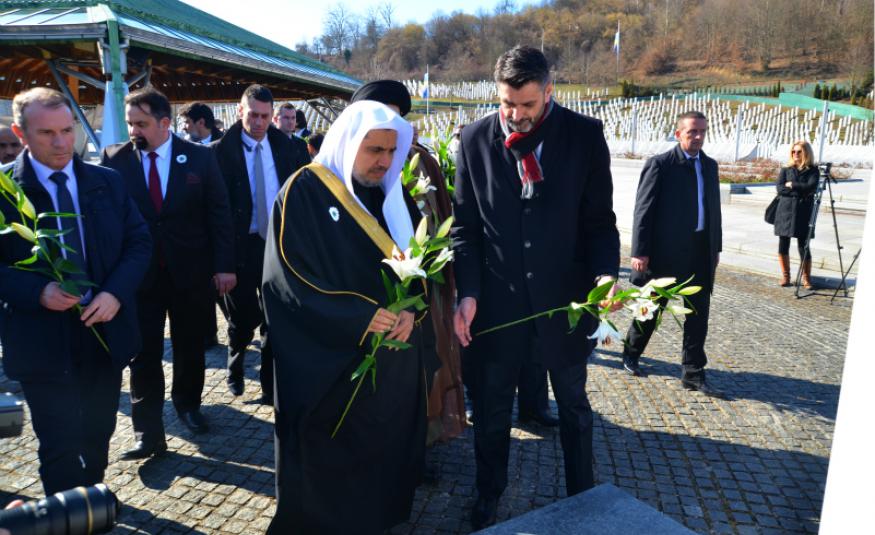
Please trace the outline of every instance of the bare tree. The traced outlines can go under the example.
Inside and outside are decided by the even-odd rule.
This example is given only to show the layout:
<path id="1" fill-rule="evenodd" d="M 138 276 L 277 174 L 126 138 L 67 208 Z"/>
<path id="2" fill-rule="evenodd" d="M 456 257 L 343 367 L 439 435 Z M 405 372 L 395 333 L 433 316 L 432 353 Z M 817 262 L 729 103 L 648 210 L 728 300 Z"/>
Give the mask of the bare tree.
<path id="1" fill-rule="evenodd" d="M 325 15 L 323 42 L 327 49 L 327 52 L 336 55 L 341 54 L 343 50 L 352 46 L 354 27 L 354 14 L 342 3 L 338 3 L 331 7 Z"/>
<path id="2" fill-rule="evenodd" d="M 394 17 L 395 7 L 390 0 L 386 0 L 377 7 L 377 14 L 381 23 L 382 23 L 384 30 L 390 30 L 394 25 Z"/>

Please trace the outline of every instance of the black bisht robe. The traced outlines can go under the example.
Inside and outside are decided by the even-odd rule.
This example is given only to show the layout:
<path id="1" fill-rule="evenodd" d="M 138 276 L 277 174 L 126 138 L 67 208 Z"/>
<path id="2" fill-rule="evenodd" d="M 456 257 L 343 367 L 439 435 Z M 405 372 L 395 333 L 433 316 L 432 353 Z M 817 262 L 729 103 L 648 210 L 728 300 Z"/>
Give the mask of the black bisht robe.
<path id="1" fill-rule="evenodd" d="M 419 323 L 408 341 L 415 346 L 405 351 L 378 351 L 376 392 L 367 377 L 335 439 L 330 437 L 355 386 L 349 378 L 371 347 L 366 329 L 378 308 L 387 304 L 379 269 L 394 277 L 389 267 L 381 262 L 391 252 L 392 242 L 382 225 L 358 206 L 341 181 L 323 167 L 312 163 L 285 184 L 275 201 L 265 255 L 263 291 L 267 321 L 275 343 L 277 510 L 268 534 L 377 534 L 409 518 L 415 488 L 420 482 L 424 460 L 426 421 L 426 394 L 422 343 L 428 322 Z M 371 212 L 381 216 L 381 190 L 360 196 Z M 407 196 L 414 228 L 420 215 Z"/>

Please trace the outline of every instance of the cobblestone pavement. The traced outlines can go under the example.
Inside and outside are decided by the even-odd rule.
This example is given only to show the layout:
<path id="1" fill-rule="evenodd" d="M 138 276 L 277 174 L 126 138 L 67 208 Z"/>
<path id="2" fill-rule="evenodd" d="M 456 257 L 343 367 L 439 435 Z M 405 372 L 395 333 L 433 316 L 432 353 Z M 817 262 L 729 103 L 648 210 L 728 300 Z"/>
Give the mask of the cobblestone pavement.
<path id="1" fill-rule="evenodd" d="M 617 352 L 601 350 L 590 359 L 588 393 L 596 414 L 594 444 L 597 482 L 611 482 L 700 533 L 801 533 L 817 531 L 831 443 L 852 301 L 844 298 L 830 305 L 828 295 L 795 300 L 790 289 L 780 289 L 772 279 L 721 268 L 711 309 L 708 380 L 731 396 L 731 400 L 717 400 L 683 390 L 680 385 L 680 331 L 672 321 L 664 322 L 641 362 L 649 376 L 639 379 L 624 375 Z M 178 422 L 169 401 L 164 411 L 170 450 L 166 456 L 144 462 L 119 461 L 119 454 L 133 442 L 126 377 L 117 430 L 112 442 L 107 482 L 125 504 L 115 533 L 263 533 L 274 511 L 272 411 L 258 403 L 256 352 L 249 353 L 247 391 L 240 399 L 230 395 L 223 382 L 224 345 L 208 352 L 204 410 L 212 429 L 208 435 L 193 436 Z M 469 429 L 463 437 L 436 447 L 429 453 L 438 466 L 439 482 L 419 488 L 410 523 L 394 528 L 393 534 L 467 533 L 475 479 L 472 433 Z M 512 434 L 509 486 L 500 502 L 499 519 L 507 519 L 564 497 L 562 453 L 557 430 L 515 425 Z M 0 504 L 16 497 L 32 498 L 43 494 L 37 471 L 36 441 L 29 427 L 21 438 L 0 440 Z M 18 386 L 0 374 L 0 388 L 16 391 Z"/>

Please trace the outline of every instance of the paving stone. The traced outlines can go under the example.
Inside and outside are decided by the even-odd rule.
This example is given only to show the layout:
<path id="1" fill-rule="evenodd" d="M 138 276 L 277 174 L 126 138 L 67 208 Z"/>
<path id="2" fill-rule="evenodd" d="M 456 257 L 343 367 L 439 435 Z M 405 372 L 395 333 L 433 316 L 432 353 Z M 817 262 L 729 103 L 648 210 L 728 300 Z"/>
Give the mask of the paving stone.
<path id="1" fill-rule="evenodd" d="M 708 381 L 731 396 L 729 400 L 717 400 L 684 390 L 679 384 L 681 332 L 671 320 L 663 323 L 641 359 L 647 378 L 631 378 L 623 373 L 620 355 L 612 348 L 595 352 L 589 362 L 588 395 L 594 411 L 594 450 L 597 483 L 610 482 L 691 529 L 703 533 L 801 533 L 818 531 L 852 301 L 840 299 L 830 305 L 828 295 L 795 300 L 791 291 L 777 287 L 773 279 L 721 267 L 713 296 L 708 342 Z M 145 462 L 120 461 L 120 453 L 132 445 L 128 371 L 125 375 L 116 432 L 111 443 L 106 482 L 124 503 L 116 533 L 264 533 L 275 511 L 272 409 L 260 405 L 256 348 L 247 354 L 246 393 L 238 398 L 228 394 L 224 376 L 227 350 L 224 345 L 208 350 L 203 409 L 211 424 L 211 433 L 194 437 L 179 422 L 168 396 L 164 412 L 170 450 L 166 456 Z M 468 533 L 470 508 L 476 493 L 472 430 L 457 439 L 434 447 L 429 453 L 439 467 L 440 481 L 418 489 L 411 519 L 390 532 L 404 535 Z M 512 432 L 508 486 L 499 506 L 504 519 L 558 502 L 565 496 L 562 450 L 558 430 L 516 426 Z M 42 494 L 36 453 L 38 445 L 28 421 L 23 436 L 0 440 L 0 505 L 16 497 L 35 498 Z M 20 386 L 0 374 L 0 388 L 20 393 Z M 807 329 L 775 330 L 775 318 Z M 168 337 L 165 376 L 172 374 Z M 629 321 L 619 320 L 621 332 Z"/>

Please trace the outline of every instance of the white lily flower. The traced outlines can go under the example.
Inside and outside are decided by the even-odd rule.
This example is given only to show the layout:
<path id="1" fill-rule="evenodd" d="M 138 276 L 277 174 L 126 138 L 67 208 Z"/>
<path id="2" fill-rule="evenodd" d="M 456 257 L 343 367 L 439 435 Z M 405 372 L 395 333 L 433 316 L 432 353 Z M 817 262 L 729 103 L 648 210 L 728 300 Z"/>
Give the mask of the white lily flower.
<path id="1" fill-rule="evenodd" d="M 445 247 L 447 248 L 442 249 L 439 254 L 434 261 L 434 264 L 440 264 L 448 262 L 453 261 L 454 257 L 454 253 L 449 247 Z"/>
<path id="2" fill-rule="evenodd" d="M 669 313 L 676 315 L 684 315 L 693 313 L 693 310 L 687 308 L 682 305 L 677 305 L 670 302 L 667 304 L 666 309 Z"/>
<path id="3" fill-rule="evenodd" d="M 417 178 L 415 189 L 420 194 L 424 194 L 430 191 L 436 191 L 437 189 L 435 186 L 431 185 L 431 181 L 429 177 L 423 176 L 422 175 Z"/>
<path id="4" fill-rule="evenodd" d="M 632 304 L 627 306 L 633 313 L 633 318 L 637 321 L 647 321 L 653 319 L 655 312 L 658 311 L 659 306 L 653 300 L 646 298 L 637 298 Z"/>
<path id="5" fill-rule="evenodd" d="M 605 320 L 601 320 L 595 332 L 587 338 L 592 339 L 596 339 L 598 344 L 605 346 L 609 345 L 615 341 L 619 343 L 622 339 L 622 337 L 619 332 L 615 329 Z"/>
<path id="6" fill-rule="evenodd" d="M 395 247 L 393 247 L 392 259 L 383 259 L 382 261 L 390 266 L 401 281 L 405 281 L 414 278 L 427 278 L 426 272 L 420 268 L 423 256 L 413 256 L 411 247 L 402 253 Z"/>

